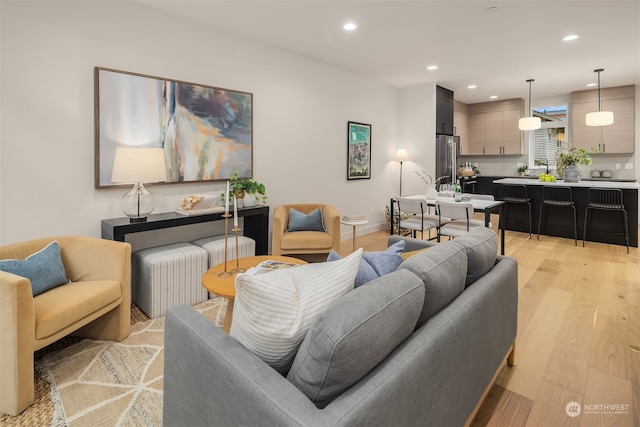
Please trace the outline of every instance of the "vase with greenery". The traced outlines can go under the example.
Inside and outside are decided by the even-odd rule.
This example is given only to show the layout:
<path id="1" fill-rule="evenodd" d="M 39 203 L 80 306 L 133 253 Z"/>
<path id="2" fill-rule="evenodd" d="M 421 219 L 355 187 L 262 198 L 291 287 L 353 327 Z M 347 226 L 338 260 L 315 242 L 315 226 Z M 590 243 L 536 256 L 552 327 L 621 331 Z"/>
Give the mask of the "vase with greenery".
<path id="1" fill-rule="evenodd" d="M 431 175 L 426 172 L 425 170 L 420 171 L 415 171 L 416 174 L 424 181 L 427 186 L 427 189 L 425 194 L 427 199 L 435 199 L 437 196 L 437 192 L 436 185 L 439 184 L 442 179 L 446 178 L 444 175 L 434 180 Z"/>
<path id="2" fill-rule="evenodd" d="M 567 182 L 579 182 L 580 176 L 579 165 L 588 165 L 592 164 L 592 160 L 588 150 L 581 148 L 577 148 L 573 147 L 568 152 L 560 151 L 557 153 L 556 166 L 557 175 L 561 177 Z M 590 149 L 591 153 L 596 150 Z"/>
<path id="3" fill-rule="evenodd" d="M 261 203 L 266 203 L 268 197 L 266 194 L 266 190 L 265 185 L 250 178 L 238 178 L 238 174 L 234 173 L 229 177 L 230 193 L 235 195 L 238 200 L 243 200 L 247 194 L 255 198 L 256 202 Z M 220 197 L 224 203 L 224 192 Z M 244 206 L 252 205 L 245 202 Z"/>
<path id="4" fill-rule="evenodd" d="M 529 168 L 526 166 L 519 166 L 517 170 L 521 176 L 524 176 L 526 171 Z"/>

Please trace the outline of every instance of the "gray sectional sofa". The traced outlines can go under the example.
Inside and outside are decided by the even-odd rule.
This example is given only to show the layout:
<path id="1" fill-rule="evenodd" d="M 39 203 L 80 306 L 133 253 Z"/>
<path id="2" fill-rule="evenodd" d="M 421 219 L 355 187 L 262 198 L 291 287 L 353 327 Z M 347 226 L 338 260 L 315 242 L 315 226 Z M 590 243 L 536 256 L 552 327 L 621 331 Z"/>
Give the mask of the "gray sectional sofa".
<path id="1" fill-rule="evenodd" d="M 497 254 L 497 236 L 488 229 L 480 229 L 454 240 L 436 244 L 395 236 L 390 237 L 389 244 L 405 239 L 405 252 L 426 248 L 405 260 L 398 270 L 359 287 L 341 297 L 322 313 L 301 344 L 288 377 L 281 375 L 189 306 L 171 307 L 166 316 L 164 393 L 164 426 L 220 425 L 225 426 L 325 426 L 348 425 L 384 426 L 461 426 L 469 422 L 507 359 L 512 362 L 517 325 L 517 261 Z"/>

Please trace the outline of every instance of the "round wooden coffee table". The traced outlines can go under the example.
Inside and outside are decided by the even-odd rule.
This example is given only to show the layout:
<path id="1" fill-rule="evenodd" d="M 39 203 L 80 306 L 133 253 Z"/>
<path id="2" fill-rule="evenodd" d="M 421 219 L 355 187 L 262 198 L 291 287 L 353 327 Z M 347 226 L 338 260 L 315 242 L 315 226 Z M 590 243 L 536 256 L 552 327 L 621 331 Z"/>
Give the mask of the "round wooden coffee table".
<path id="1" fill-rule="evenodd" d="M 225 271 L 225 265 L 222 263 L 209 269 L 202 277 L 202 284 L 208 291 L 217 295 L 229 299 L 223 326 L 222 330 L 229 334 L 231 326 L 235 293 L 235 274 L 228 277 L 219 277 L 219 274 Z M 284 256 L 267 255 L 240 258 L 237 264 L 235 259 L 227 261 L 227 271 L 231 271 L 238 265 L 246 270 L 253 267 L 264 261 L 270 260 L 296 264 L 306 264 L 306 261 L 296 258 Z"/>

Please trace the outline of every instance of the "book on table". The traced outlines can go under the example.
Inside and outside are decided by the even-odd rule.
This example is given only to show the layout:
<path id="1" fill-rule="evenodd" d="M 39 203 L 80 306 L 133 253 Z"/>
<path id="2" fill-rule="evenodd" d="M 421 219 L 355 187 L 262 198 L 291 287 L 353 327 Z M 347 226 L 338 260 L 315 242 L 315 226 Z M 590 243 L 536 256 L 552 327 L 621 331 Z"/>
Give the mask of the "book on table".
<path id="1" fill-rule="evenodd" d="M 255 275 L 284 269 L 291 268 L 298 266 L 299 264 L 290 263 L 281 261 L 271 260 L 267 260 L 258 264 L 257 266 L 249 268 L 246 272 L 246 274 Z"/>
<path id="2" fill-rule="evenodd" d="M 343 215 L 342 220 L 346 222 L 353 222 L 366 220 L 364 215 Z"/>

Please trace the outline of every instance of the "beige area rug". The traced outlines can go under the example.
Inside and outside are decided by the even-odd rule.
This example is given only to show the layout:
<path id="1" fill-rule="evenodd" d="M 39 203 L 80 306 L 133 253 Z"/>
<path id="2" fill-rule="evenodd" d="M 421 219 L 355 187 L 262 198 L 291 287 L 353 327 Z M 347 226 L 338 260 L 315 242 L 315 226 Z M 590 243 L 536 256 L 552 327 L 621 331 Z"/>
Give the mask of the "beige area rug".
<path id="1" fill-rule="evenodd" d="M 130 336 L 120 343 L 87 339 L 43 357 L 37 367 L 41 374 L 51 385 L 51 396 L 55 406 L 52 426 L 162 426 L 163 356 L 164 326 L 165 317 L 161 317 L 132 325 Z M 222 326 L 226 309 L 227 299 L 217 297 L 193 307 L 218 326 Z"/>

